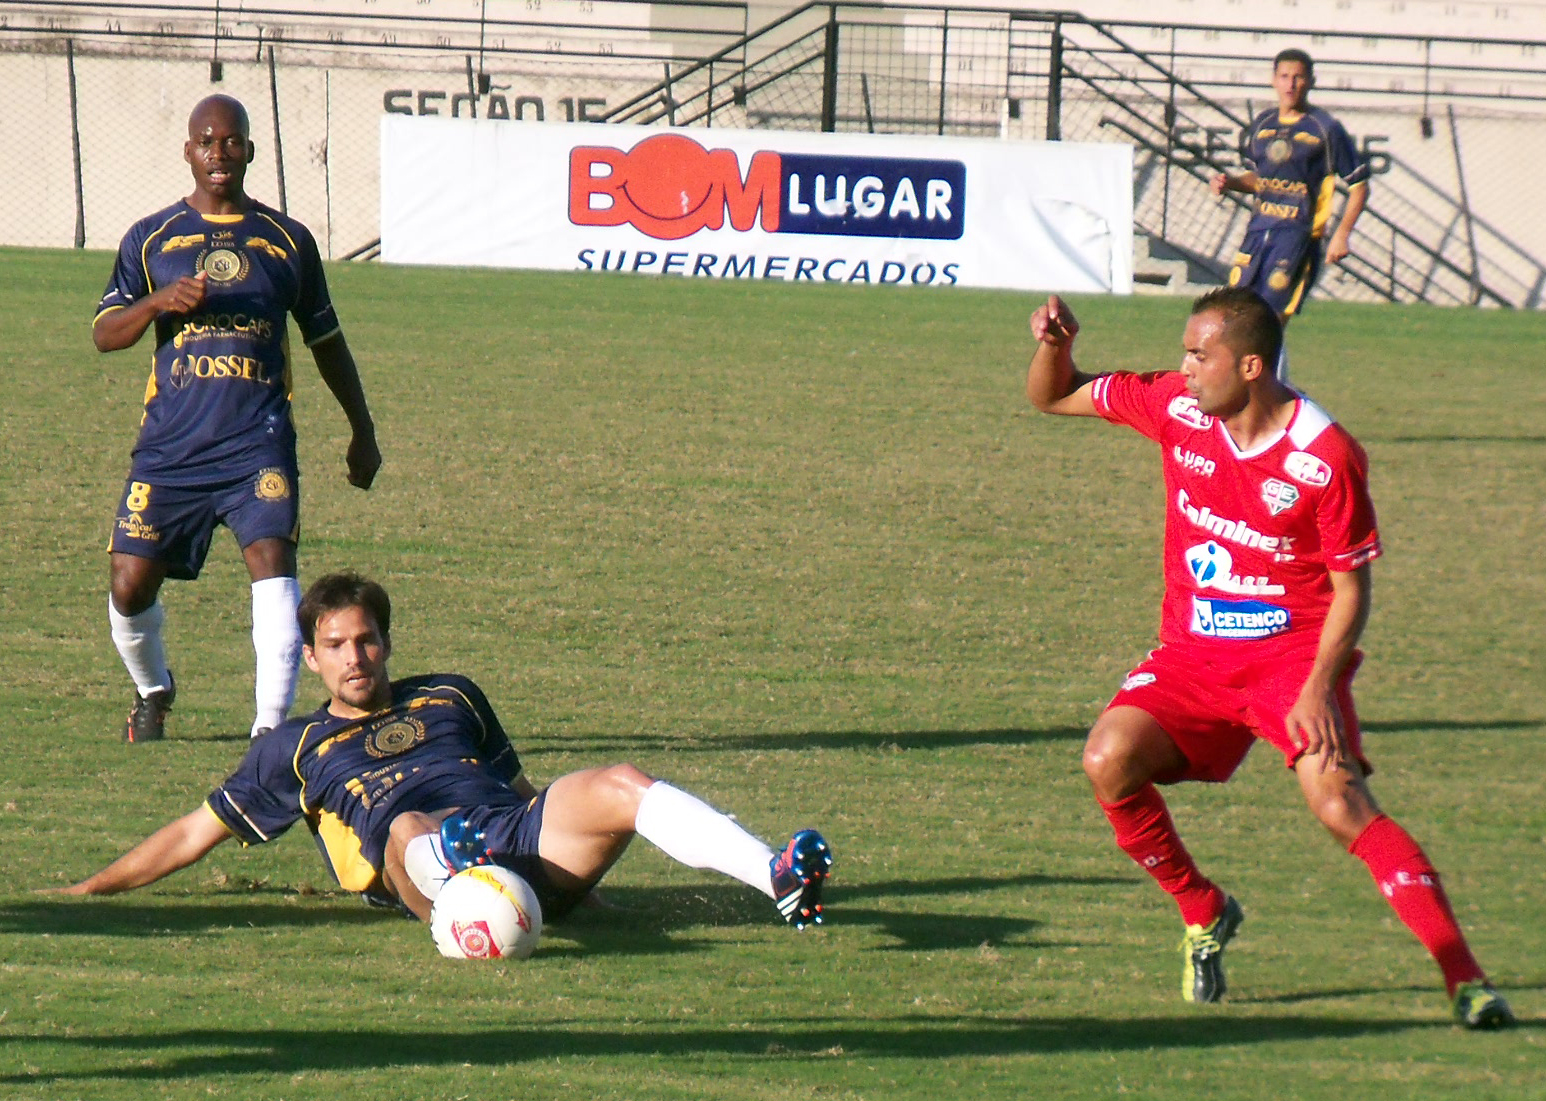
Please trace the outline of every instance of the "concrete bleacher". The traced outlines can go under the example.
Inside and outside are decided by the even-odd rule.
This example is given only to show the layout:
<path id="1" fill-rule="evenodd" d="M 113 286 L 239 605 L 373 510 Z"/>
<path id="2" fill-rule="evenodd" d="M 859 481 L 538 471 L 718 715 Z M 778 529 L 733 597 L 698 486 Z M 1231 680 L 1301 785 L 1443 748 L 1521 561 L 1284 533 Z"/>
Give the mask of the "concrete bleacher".
<path id="1" fill-rule="evenodd" d="M 274 0 L 258 4 L 219 5 L 198 0 L 164 0 L 155 4 L 91 4 L 65 0 L 8 3 L 0 20 L 0 37 L 40 31 L 75 37 L 79 47 L 93 52 L 133 52 L 153 41 L 171 57 L 216 52 L 238 57 L 270 46 L 317 65 L 379 66 L 385 52 L 394 68 L 415 68 L 447 51 L 473 51 L 481 58 L 520 55 L 586 58 L 696 58 L 748 31 L 747 6 L 734 0 L 328 0 Z"/>
<path id="2" fill-rule="evenodd" d="M 49 197 L 50 228 L 0 227 L 0 240 L 51 243 L 72 218 L 69 178 L 69 119 L 57 55 L 73 42 L 82 102 L 131 101 L 154 148 L 176 143 L 186 102 L 219 84 L 246 99 L 285 148 L 289 196 L 319 228 L 328 256 L 347 255 L 373 238 L 376 214 L 376 130 L 382 113 L 395 111 L 543 121 L 598 120 L 631 101 L 664 104 L 647 121 L 799 129 L 820 125 L 823 25 L 831 10 L 843 24 L 839 128 L 1035 140 L 1046 135 L 1052 22 L 1045 7 L 985 8 L 908 3 L 817 6 L 782 30 L 783 41 L 816 51 L 771 92 L 737 74 L 733 56 L 716 72 L 691 65 L 793 9 L 791 5 L 708 0 L 281 0 L 218 5 L 190 0 L 121 4 L 36 0 L 0 7 L 0 91 L 48 88 L 48 103 L 10 126 L 20 137 L 29 125 L 60 163 L 13 170 L 14 184 Z M 1515 287 L 1539 278 L 1546 228 L 1520 216 L 1518 204 L 1546 150 L 1546 0 L 1258 0 L 1089 0 L 1080 9 L 1101 26 L 1063 19 L 1064 62 L 1098 74 L 1139 115 L 1149 158 L 1211 129 L 1226 144 L 1241 120 L 1270 103 L 1270 57 L 1286 45 L 1306 48 L 1318 59 L 1318 102 L 1338 112 L 1355 136 L 1390 154 L 1400 172 L 1376 178 L 1375 209 L 1400 210 L 1401 225 L 1427 223 L 1436 245 L 1452 251 L 1474 240 L 1507 256 Z M 1156 194 L 1137 180 L 1138 214 L 1194 252 L 1188 262 L 1215 260 L 1239 234 L 1223 206 L 1185 198 L 1185 181 L 1166 170 Z M 83 133 L 87 243 L 109 244 L 123 226 L 103 195 L 128 161 L 150 174 L 135 148 L 100 157 L 119 132 Z M 1066 140 L 1127 141 L 1096 85 L 1069 77 L 1063 92 L 1061 135 Z M 1165 131 L 1175 95 L 1170 74 L 1197 87 L 1212 105 Z M 718 80 L 718 116 L 677 108 Z M 772 56 L 781 44 L 776 32 L 745 47 L 748 62 Z M 1157 274 L 1181 269 L 1156 241 Z M 98 129 L 101 113 L 86 110 L 81 129 Z M 1178 211 L 1200 228 L 1173 233 Z M 764 77 L 786 65 L 774 57 Z"/>

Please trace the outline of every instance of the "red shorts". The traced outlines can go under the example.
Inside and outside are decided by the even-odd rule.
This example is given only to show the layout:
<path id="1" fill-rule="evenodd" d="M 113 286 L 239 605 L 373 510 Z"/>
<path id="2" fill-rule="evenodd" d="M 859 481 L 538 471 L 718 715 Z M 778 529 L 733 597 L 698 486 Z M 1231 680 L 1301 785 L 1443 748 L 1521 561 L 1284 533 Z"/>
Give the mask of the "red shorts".
<path id="1" fill-rule="evenodd" d="M 1290 741 L 1284 719 L 1294 705 L 1313 665 L 1313 651 L 1267 658 L 1238 665 L 1220 665 L 1162 646 L 1130 673 L 1108 707 L 1133 706 L 1152 716 L 1186 757 L 1189 765 L 1182 773 L 1157 778 L 1162 784 L 1188 780 L 1224 782 L 1233 774 L 1259 737 L 1281 750 L 1290 768 L 1303 752 Z M 1351 691 L 1352 681 L 1363 655 L 1357 651 L 1337 684 L 1336 695 L 1351 752 L 1368 775 L 1373 769 L 1361 751 L 1361 735 Z"/>

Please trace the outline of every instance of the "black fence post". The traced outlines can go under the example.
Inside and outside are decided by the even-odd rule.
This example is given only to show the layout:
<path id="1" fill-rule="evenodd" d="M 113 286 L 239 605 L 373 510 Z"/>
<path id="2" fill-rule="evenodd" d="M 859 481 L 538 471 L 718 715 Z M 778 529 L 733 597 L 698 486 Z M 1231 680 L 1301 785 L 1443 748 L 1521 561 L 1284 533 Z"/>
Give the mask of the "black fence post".
<path id="1" fill-rule="evenodd" d="M 77 84 L 74 57 L 73 39 L 67 39 L 67 66 L 72 138 L 72 149 L 75 196 L 75 221 L 74 246 L 78 249 L 84 248 L 85 242 L 83 175 L 81 152 Z"/>
<path id="2" fill-rule="evenodd" d="M 939 77 L 940 83 L 938 107 L 937 134 L 942 137 L 945 133 L 945 124 L 946 120 L 949 44 L 949 12 L 947 8 L 943 13 L 941 32 L 941 52 Z"/>
<path id="3" fill-rule="evenodd" d="M 838 88 L 837 71 L 839 48 L 839 31 L 835 4 L 829 8 L 829 17 L 826 29 L 824 52 L 824 72 L 821 114 L 821 131 L 830 133 L 836 131 L 837 95 Z"/>
<path id="4" fill-rule="evenodd" d="M 279 208 L 282 213 L 287 213 L 287 198 L 277 86 L 277 78 L 274 48 L 270 45 L 267 49 L 276 170 L 278 188 Z"/>
<path id="5" fill-rule="evenodd" d="M 1063 37 L 1061 31 L 1062 19 L 1054 18 L 1052 26 L 1049 59 L 1046 130 L 1046 141 L 1061 141 L 1061 95 L 1063 64 Z"/>

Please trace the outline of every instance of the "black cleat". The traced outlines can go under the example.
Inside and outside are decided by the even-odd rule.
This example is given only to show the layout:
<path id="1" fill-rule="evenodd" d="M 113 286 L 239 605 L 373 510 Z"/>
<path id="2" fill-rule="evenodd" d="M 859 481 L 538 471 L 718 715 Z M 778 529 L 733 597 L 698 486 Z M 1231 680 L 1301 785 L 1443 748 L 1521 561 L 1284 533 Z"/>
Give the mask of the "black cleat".
<path id="1" fill-rule="evenodd" d="M 1453 999 L 1453 1011 L 1458 1023 L 1469 1030 L 1495 1030 L 1511 1027 L 1517 1022 L 1506 1000 L 1486 981 L 1463 983 L 1457 989 Z"/>
<path id="2" fill-rule="evenodd" d="M 1181 947 L 1184 958 L 1182 996 L 1188 1002 L 1209 1003 L 1220 1001 L 1227 988 L 1222 961 L 1223 951 L 1244 920 L 1243 910 L 1233 896 L 1226 896 L 1224 909 L 1214 921 L 1207 925 L 1188 925 Z"/>
<path id="3" fill-rule="evenodd" d="M 123 734 L 124 742 L 132 744 L 163 740 L 165 716 L 171 709 L 176 696 L 175 680 L 168 670 L 168 688 L 151 692 L 149 696 L 142 696 L 136 691 L 135 700 L 127 719 Z"/>

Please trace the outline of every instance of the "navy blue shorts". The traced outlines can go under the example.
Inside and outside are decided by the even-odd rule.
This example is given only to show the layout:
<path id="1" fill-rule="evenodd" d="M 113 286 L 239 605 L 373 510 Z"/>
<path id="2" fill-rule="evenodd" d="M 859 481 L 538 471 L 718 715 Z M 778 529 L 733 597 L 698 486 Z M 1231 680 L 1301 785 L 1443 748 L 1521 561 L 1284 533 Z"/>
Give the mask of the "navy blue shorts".
<path id="1" fill-rule="evenodd" d="M 119 503 L 108 550 L 164 562 L 168 577 L 190 581 L 198 577 L 208 553 L 216 526 L 227 525 L 242 549 L 262 538 L 282 538 L 294 543 L 299 539 L 299 497 L 298 472 L 293 464 L 269 466 L 238 479 L 191 487 L 155 485 L 130 476 Z"/>
<path id="2" fill-rule="evenodd" d="M 1229 285 L 1253 289 L 1285 320 L 1300 311 L 1320 268 L 1322 253 L 1320 240 L 1310 236 L 1307 231 L 1296 227 L 1276 227 L 1248 232 L 1234 258 L 1228 279 Z"/>
<path id="3" fill-rule="evenodd" d="M 546 789 L 526 803 L 513 806 L 479 806 L 463 808 L 461 812 L 472 829 L 483 831 L 485 844 L 494 863 L 514 871 L 530 884 L 541 905 L 544 920 L 559 919 L 581 902 L 596 884 L 592 882 L 573 889 L 560 888 L 551 881 L 538 854 L 538 845 L 547 793 Z"/>

